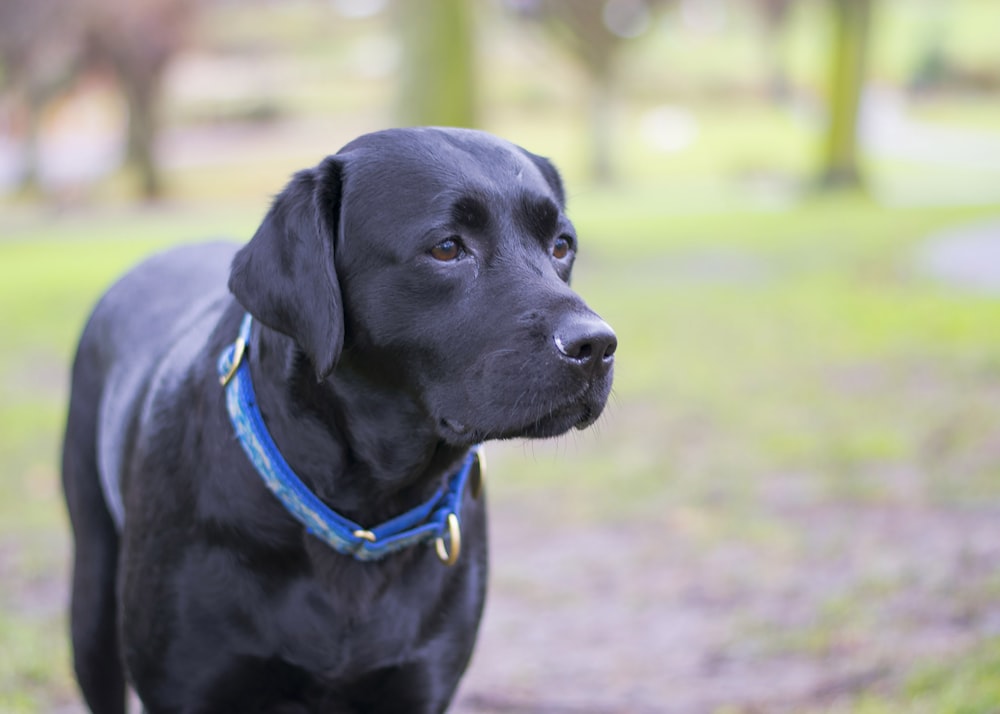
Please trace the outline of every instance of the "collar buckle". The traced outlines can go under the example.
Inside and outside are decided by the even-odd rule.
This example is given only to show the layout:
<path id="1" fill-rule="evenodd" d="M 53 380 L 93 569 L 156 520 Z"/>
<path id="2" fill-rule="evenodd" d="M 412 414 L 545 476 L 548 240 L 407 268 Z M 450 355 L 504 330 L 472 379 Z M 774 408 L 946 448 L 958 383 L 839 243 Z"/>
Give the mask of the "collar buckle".
<path id="1" fill-rule="evenodd" d="M 354 536 L 358 538 L 366 541 L 372 543 L 374 543 L 378 540 L 375 534 L 369 530 L 363 529 L 358 529 L 353 532 Z"/>
<path id="2" fill-rule="evenodd" d="M 233 355 L 231 364 L 227 372 L 220 377 L 220 382 L 223 387 L 226 387 L 237 371 L 244 357 L 246 349 L 246 340 L 241 336 L 238 337 L 233 346 Z"/>
<path id="3" fill-rule="evenodd" d="M 435 547 L 436 553 L 441 562 L 450 567 L 458 560 L 461 550 L 461 533 L 459 520 L 455 513 L 448 513 L 447 522 L 449 532 L 448 536 L 452 550 L 449 553 L 445 544 L 443 535 L 435 540 Z"/>

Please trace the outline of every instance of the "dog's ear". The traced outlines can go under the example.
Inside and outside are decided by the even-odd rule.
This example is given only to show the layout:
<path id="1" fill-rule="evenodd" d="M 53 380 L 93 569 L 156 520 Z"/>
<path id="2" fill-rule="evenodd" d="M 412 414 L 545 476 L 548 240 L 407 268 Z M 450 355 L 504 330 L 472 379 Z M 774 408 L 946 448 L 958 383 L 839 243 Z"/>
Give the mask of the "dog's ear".
<path id="1" fill-rule="evenodd" d="M 332 371 L 341 353 L 344 339 L 343 301 L 335 267 L 334 247 L 338 230 L 342 188 L 342 166 L 338 157 L 328 157 L 317 168 L 298 172 L 276 199 L 250 242 L 237 252 L 233 260 L 228 286 L 230 290 L 243 307 L 262 323 L 293 338 L 311 360 L 319 380 Z"/>
<path id="2" fill-rule="evenodd" d="M 565 194 L 562 181 L 557 169 L 547 158 L 534 154 L 526 150 L 520 149 L 537 167 L 556 196 L 560 208 L 565 208 Z"/>

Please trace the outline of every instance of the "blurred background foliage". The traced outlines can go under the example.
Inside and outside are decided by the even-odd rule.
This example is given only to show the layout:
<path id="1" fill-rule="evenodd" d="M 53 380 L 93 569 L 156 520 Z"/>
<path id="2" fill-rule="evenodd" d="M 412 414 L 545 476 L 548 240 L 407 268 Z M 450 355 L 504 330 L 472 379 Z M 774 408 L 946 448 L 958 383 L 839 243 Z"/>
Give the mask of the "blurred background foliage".
<path id="1" fill-rule="evenodd" d="M 123 163 L 131 175 L 130 192 L 150 198 L 164 193 L 163 176 L 181 170 L 191 132 L 213 126 L 248 131 L 324 119 L 332 129 L 351 120 L 358 129 L 401 124 L 467 125 L 530 137 L 531 126 L 574 148 L 570 175 L 603 180 L 691 170 L 680 157 L 712 157 L 700 144 L 718 145 L 716 161 L 697 173 L 718 175 L 727 166 L 774 175 L 797 189 L 815 182 L 856 185 L 861 181 L 857 151 L 859 140 L 878 177 L 893 176 L 891 155 L 906 152 L 878 139 L 881 131 L 900 134 L 896 141 L 905 144 L 914 126 L 892 123 L 949 113 L 949 124 L 989 123 L 997 89 L 996 8 L 993 0 L 745 0 L 493 0 L 424 0 L 413 3 L 363 0 L 234 3 L 221 0 L 74 0 L 11 1 L 0 6 L 0 189 L 72 198 L 106 197 Z M 745 126 L 745 134 L 728 139 L 743 151 L 725 151 L 713 133 Z M 774 128 L 786 141 L 772 142 L 757 134 L 754 120 Z M 185 182 L 180 175 L 172 188 L 182 192 Z M 191 149 L 207 164 L 213 156 Z"/>
<path id="2" fill-rule="evenodd" d="M 69 358 L 87 312 L 106 285 L 136 260 L 168 244 L 222 235 L 246 240 L 287 177 L 367 131 L 402 123 L 483 127 L 553 159 L 563 172 L 583 248 L 574 284 L 618 331 L 621 343 L 614 401 L 595 430 L 547 444 L 492 447 L 495 574 L 488 621 L 457 712 L 608 712 L 717 711 L 996 712 L 1000 694 L 1000 282 L 1000 1 L 984 0 L 7 0 L 0 5 L 0 576 L 0 711 L 80 712 L 69 669 L 64 616 L 69 543 L 56 472 Z"/>

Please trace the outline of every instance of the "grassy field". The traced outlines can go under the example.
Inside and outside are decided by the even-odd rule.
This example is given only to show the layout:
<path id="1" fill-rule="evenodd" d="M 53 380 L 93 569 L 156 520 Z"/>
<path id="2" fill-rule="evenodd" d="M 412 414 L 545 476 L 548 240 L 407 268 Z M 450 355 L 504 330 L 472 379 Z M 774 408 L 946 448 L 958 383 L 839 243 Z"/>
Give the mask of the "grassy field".
<path id="1" fill-rule="evenodd" d="M 875 197 L 811 195 L 808 188 L 817 153 L 818 124 L 795 107 L 775 107 L 738 89 L 761 75 L 760 42 L 738 32 L 718 43 L 686 38 L 664 47 L 643 43 L 625 56 L 623 85 L 634 98 L 620 108 L 619 184 L 592 187 L 582 177 L 587 158 L 577 71 L 547 50 L 513 51 L 502 35 L 486 38 L 494 57 L 518 56 L 485 83 L 486 127 L 553 157 L 569 178 L 570 209 L 583 243 L 574 285 L 617 330 L 620 340 L 613 402 L 595 429 L 550 443 L 499 445 L 489 451 L 496 541 L 494 613 L 470 676 L 472 695 L 523 686 L 523 708 L 468 698 L 460 712 L 542 711 L 532 673 L 506 667 L 536 650 L 567 655 L 536 663 L 591 705 L 553 704 L 549 712 L 763 711 L 953 714 L 997 712 L 1000 700 L 1000 298 L 931 279 L 918 261 L 926 240 L 952 228 L 1000 221 L 1000 204 L 924 205 L 913 196 L 960 196 L 1000 178 L 982 167 L 916 165 L 870 155 Z M 134 206 L 121 200 L 126 182 L 118 176 L 94 190 L 95 205 L 45 208 L 12 200 L 0 205 L 0 677 L 0 712 L 80 712 L 70 670 L 64 618 L 69 540 L 56 471 L 70 355 L 86 314 L 107 284 L 141 257 L 179 241 L 226 235 L 247 239 L 286 175 L 346 141 L 357 126 L 385 122 L 389 80 L 355 73 L 371 33 L 323 24 L 273 5 L 252 17 L 225 3 L 201 40 L 234 53 L 272 31 L 256 70 L 266 72 L 269 53 L 301 70 L 302 81 L 271 87 L 292 128 L 238 147 L 231 159 L 169 167 L 170 197 L 160 205 Z M 879 81 L 906 82 L 927 18 L 899 1 L 884 3 L 874 63 Z M 942 36 L 961 64 L 995 56 L 995 3 L 962 0 Z M 912 112 L 925 120 L 996 134 L 1000 107 L 995 95 L 926 97 Z M 698 124 L 696 140 L 684 151 L 657 154 L 646 142 L 643 127 L 668 96 Z M 795 81 L 808 85 L 822 74 L 814 31 L 819 3 L 804 3 L 783 46 Z M 189 95 L 171 110 L 181 128 L 209 116 L 230 120 L 241 110 Z M 596 644 L 610 654 L 592 672 L 568 655 Z M 565 562 L 577 569 L 585 587 L 571 593 L 558 579 Z M 539 537 L 528 555 L 508 555 L 522 528 Z M 334 118 L 303 136 L 301 118 Z M 347 76 L 336 93 L 323 90 L 331 74 Z M 544 65 L 557 86 L 545 88 L 535 65 Z M 737 89 L 727 98 L 705 89 L 718 85 Z M 599 556 L 623 544 L 610 567 Z M 545 629 L 562 612 L 564 630 Z M 700 664 L 685 670 L 687 652 Z"/>

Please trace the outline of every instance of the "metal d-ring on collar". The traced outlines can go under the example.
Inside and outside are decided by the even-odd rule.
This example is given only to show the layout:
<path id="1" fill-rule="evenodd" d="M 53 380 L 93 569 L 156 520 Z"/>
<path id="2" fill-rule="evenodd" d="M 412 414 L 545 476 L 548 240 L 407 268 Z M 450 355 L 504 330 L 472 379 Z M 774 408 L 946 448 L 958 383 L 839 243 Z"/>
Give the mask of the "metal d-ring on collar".
<path id="1" fill-rule="evenodd" d="M 267 429 L 257 403 L 246 354 L 253 319 L 248 312 L 243 319 L 237 339 L 224 350 L 218 361 L 220 381 L 225 390 L 227 408 L 233 428 L 244 451 L 268 488 L 291 514 L 311 532 L 337 551 L 363 561 L 376 560 L 407 547 L 421 543 L 434 543 L 437 556 L 447 565 L 454 565 L 461 552 L 460 518 L 464 492 L 470 487 L 473 496 L 478 497 L 485 465 L 481 446 L 472 447 L 461 466 L 432 497 L 415 508 L 373 528 L 365 528 L 330 509 L 298 477 L 284 459 Z"/>

